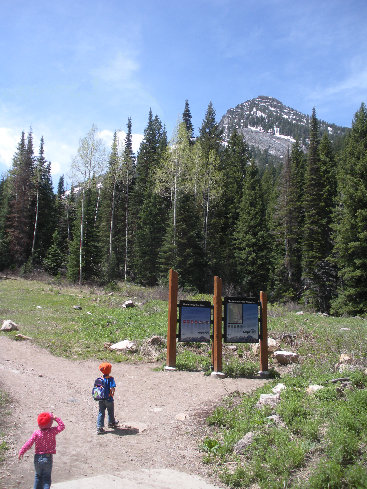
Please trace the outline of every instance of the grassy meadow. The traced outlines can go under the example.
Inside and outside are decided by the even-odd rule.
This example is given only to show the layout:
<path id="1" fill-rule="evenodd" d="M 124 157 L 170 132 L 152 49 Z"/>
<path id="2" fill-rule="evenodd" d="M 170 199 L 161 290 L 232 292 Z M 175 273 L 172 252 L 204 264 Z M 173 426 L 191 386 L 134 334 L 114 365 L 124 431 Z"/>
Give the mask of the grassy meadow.
<path id="1" fill-rule="evenodd" d="M 277 341 L 279 348 L 297 352 L 300 356 L 299 362 L 285 367 L 279 366 L 273 358 L 269 357 L 270 379 L 265 386 L 250 395 L 233 394 L 225 399 L 208 417 L 201 444 L 204 462 L 230 487 L 257 489 L 327 489 L 355 489 L 367 487 L 367 323 L 363 317 L 337 318 L 305 311 L 295 306 L 268 305 L 268 335 Z M 20 332 L 0 333 L 15 338 L 18 333 L 31 337 L 36 344 L 59 356 L 82 359 L 90 358 L 133 362 L 154 361 L 154 366 L 161 368 L 165 363 L 166 349 L 164 343 L 153 346 L 148 341 L 154 336 L 167 337 L 168 290 L 163 288 L 143 288 L 129 284 L 120 284 L 112 290 L 83 286 L 73 286 L 50 280 L 30 280 L 14 277 L 0 280 L 0 320 L 10 319 L 19 325 Z M 223 371 L 230 376 L 256 376 L 259 368 L 259 358 L 248 344 L 223 345 Z M 178 345 L 177 368 L 185 370 L 199 370 L 208 375 L 211 367 L 210 346 L 203 344 Z M 267 406 L 259 409 L 255 406 L 261 393 L 270 393 L 279 382 L 285 385 L 276 408 Z M 118 342 L 126 338 L 137 343 L 137 352 L 122 354 L 109 351 L 105 344 Z M 242 453 L 235 450 L 236 443 L 251 431 L 253 440 Z M 344 371 L 338 371 L 337 365 L 341 354 L 348 355 L 349 359 Z M 180 292 L 178 299 L 211 300 L 211 296 L 192 296 Z M 306 392 L 312 383 L 323 387 L 312 394 Z M 5 392 L 0 395 L 0 411 L 6 409 Z M 122 308 L 125 300 L 132 300 L 137 307 Z M 6 448 L 0 440 L 0 458 Z"/>

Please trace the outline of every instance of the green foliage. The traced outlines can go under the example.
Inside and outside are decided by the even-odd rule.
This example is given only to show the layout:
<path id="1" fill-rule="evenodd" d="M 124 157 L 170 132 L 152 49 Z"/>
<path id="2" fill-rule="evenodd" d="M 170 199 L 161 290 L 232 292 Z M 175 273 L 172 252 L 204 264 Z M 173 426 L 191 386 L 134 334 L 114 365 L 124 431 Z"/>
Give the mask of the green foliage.
<path id="1" fill-rule="evenodd" d="M 335 248 L 337 264 L 339 268 L 339 284 L 338 297 L 334 300 L 332 311 L 339 314 L 359 314 L 367 311 L 367 244 L 366 235 L 367 213 L 367 113 L 366 105 L 362 104 L 360 110 L 356 113 L 353 123 L 339 167 L 338 177 L 339 203 L 335 218 L 335 238 L 336 244 Z"/>
<path id="2" fill-rule="evenodd" d="M 270 250 L 269 241 L 269 236 L 267 230 L 265 208 L 261 184 L 257 169 L 253 161 L 247 171 L 240 208 L 240 215 L 237 223 L 235 235 L 235 254 L 237 261 L 237 272 L 240 279 L 242 292 L 256 294 L 261 290 L 266 290 L 269 276 L 269 254 Z"/>

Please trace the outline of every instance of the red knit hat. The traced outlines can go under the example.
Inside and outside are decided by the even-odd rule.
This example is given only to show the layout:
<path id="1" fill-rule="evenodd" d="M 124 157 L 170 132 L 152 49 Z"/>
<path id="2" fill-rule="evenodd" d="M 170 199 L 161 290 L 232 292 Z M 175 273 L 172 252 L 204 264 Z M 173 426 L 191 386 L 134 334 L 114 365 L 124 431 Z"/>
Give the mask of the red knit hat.
<path id="1" fill-rule="evenodd" d="M 99 370 L 105 375 L 109 375 L 111 371 L 112 367 L 111 363 L 105 362 L 101 364 L 100 363 Z"/>
<path id="2" fill-rule="evenodd" d="M 53 418 L 49 412 L 44 412 L 38 415 L 37 422 L 38 424 L 41 429 L 50 428 L 53 422 Z"/>

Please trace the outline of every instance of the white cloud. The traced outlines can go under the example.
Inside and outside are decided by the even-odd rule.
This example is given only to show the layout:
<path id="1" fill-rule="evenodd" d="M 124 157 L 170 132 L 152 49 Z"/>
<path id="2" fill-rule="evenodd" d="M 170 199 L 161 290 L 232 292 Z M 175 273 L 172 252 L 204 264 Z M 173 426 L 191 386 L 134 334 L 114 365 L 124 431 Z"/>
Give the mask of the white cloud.
<path id="1" fill-rule="evenodd" d="M 115 84 L 131 82 L 135 74 L 139 69 L 139 65 L 137 61 L 132 57 L 120 52 L 108 63 L 103 65 L 96 69 L 92 70 L 92 74 L 104 82 L 107 83 Z"/>
<path id="2" fill-rule="evenodd" d="M 17 145 L 20 139 L 21 132 L 15 130 L 10 128 L 4 127 L 0 127 L 0 162 L 6 165 L 6 167 L 10 167 L 12 163 L 12 159 L 16 150 Z"/>

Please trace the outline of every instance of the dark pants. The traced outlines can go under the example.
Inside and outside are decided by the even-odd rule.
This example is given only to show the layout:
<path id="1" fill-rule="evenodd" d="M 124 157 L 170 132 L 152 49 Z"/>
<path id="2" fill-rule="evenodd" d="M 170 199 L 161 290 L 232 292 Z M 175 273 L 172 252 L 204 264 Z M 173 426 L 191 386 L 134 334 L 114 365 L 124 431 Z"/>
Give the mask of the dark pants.
<path id="1" fill-rule="evenodd" d="M 100 400 L 99 403 L 99 411 L 97 421 L 97 427 L 100 428 L 104 427 L 105 411 L 107 408 L 108 418 L 108 423 L 112 425 L 115 421 L 114 414 L 114 401 L 112 400 Z"/>
<path id="2" fill-rule="evenodd" d="M 53 460 L 52 454 L 35 454 L 34 459 L 35 472 L 35 476 L 34 489 L 49 489 L 51 485 L 51 476 Z"/>

